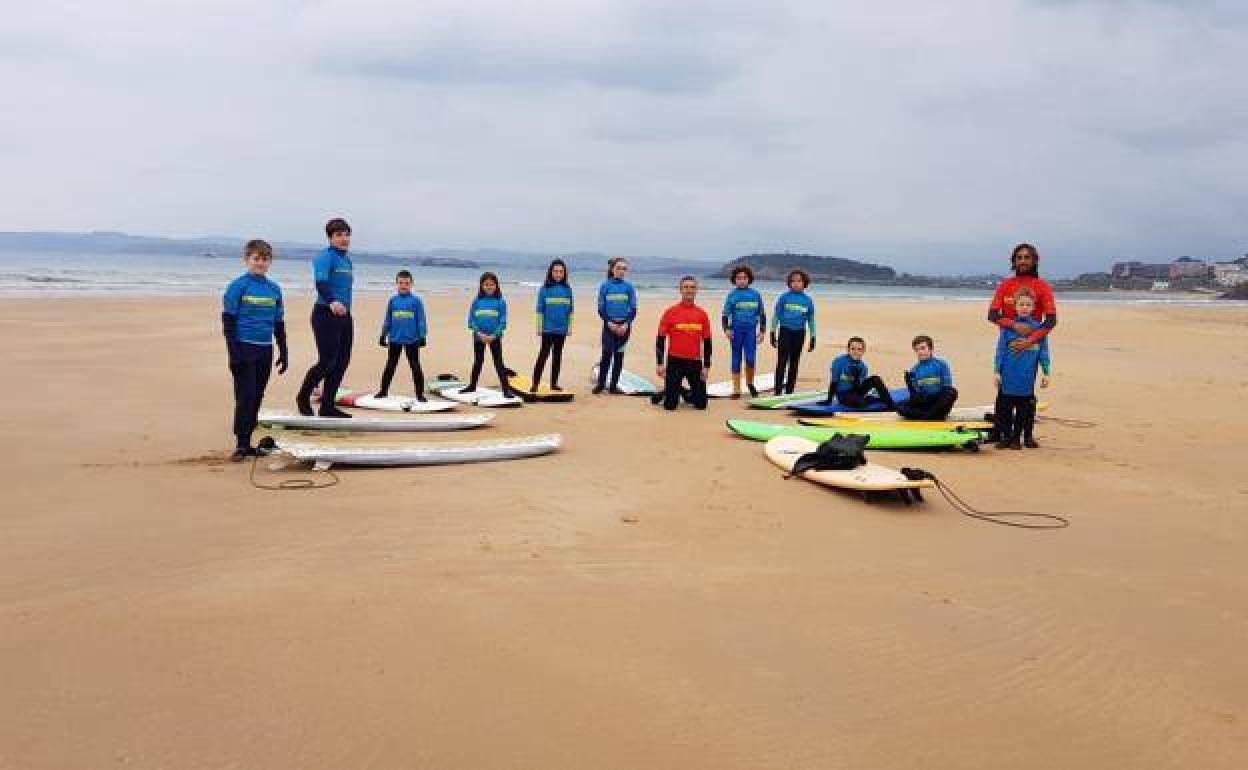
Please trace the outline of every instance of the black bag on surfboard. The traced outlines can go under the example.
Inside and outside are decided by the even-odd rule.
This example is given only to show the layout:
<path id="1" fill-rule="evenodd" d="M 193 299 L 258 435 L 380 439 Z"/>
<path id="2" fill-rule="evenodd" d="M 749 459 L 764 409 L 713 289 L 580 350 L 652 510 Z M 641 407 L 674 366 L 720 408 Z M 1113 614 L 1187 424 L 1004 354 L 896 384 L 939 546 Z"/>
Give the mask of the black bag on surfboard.
<path id="1" fill-rule="evenodd" d="M 846 435 L 838 434 L 820 444 L 815 451 L 799 456 L 787 478 L 813 470 L 850 470 L 867 463 L 864 450 L 869 440 L 868 435 Z"/>

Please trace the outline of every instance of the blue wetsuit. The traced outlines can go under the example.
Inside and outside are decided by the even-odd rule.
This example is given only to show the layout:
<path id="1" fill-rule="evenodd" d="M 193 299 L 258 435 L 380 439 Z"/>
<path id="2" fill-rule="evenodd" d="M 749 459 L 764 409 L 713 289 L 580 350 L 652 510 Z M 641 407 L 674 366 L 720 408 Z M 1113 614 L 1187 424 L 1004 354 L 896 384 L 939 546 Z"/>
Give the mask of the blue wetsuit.
<path id="1" fill-rule="evenodd" d="M 558 383 L 561 372 L 563 347 L 572 325 L 574 314 L 574 296 L 572 290 L 566 281 L 557 283 L 552 280 L 539 289 L 536 303 L 537 327 L 541 336 L 541 344 L 530 385 L 535 391 L 540 382 L 547 359 L 551 359 L 551 384 L 553 389 L 559 389 Z"/>
<path id="2" fill-rule="evenodd" d="M 781 295 L 777 300 L 771 326 L 775 338 L 773 342 L 777 349 L 777 368 L 775 378 L 775 394 L 794 392 L 798 375 L 798 367 L 805 340 L 806 328 L 809 327 L 812 349 L 816 333 L 814 302 L 805 291 L 795 291 L 790 289 Z"/>
<path id="3" fill-rule="evenodd" d="M 758 333 L 766 330 L 766 317 L 763 300 L 759 291 L 749 287 L 743 289 L 734 287 L 725 298 L 721 319 L 724 330 L 732 332 L 731 343 L 731 371 L 734 375 L 740 372 L 743 358 L 746 365 L 752 368 L 756 365 Z"/>
<path id="4" fill-rule="evenodd" d="M 954 384 L 950 367 L 944 360 L 934 356 L 924 361 L 918 361 L 906 374 L 907 386 L 911 394 L 909 400 L 897 406 L 898 413 L 909 419 L 930 420 L 943 420 L 952 408 L 958 395 Z"/>
<path id="5" fill-rule="evenodd" d="M 352 301 L 353 267 L 348 252 L 329 246 L 313 260 L 313 270 L 317 296 L 311 315 L 311 323 L 319 359 L 307 372 L 296 399 L 300 413 L 311 414 L 310 397 L 317 385 L 323 382 L 323 396 L 320 409 L 322 415 L 347 416 L 335 407 L 336 395 L 350 363 L 353 344 L 353 320 L 350 312 Z M 347 307 L 347 314 L 340 316 L 334 315 L 329 305 L 336 301 Z"/>
<path id="6" fill-rule="evenodd" d="M 487 344 L 478 337 L 479 333 L 494 337 L 488 344 L 503 393 L 510 396 L 512 392 L 504 363 L 501 344 L 507 325 L 507 304 L 500 294 L 490 296 L 478 296 L 471 304 L 468 315 L 468 326 L 472 333 L 474 360 L 468 390 L 475 390 L 484 363 L 484 354 Z"/>
<path id="7" fill-rule="evenodd" d="M 602 353 L 599 364 L 597 389 L 601 390 L 609 385 L 612 390 L 616 389 L 622 371 L 625 348 L 631 335 L 632 325 L 638 310 L 637 290 L 628 281 L 612 277 L 603 282 L 599 287 L 597 304 L 599 316 L 603 320 L 602 335 Z M 629 329 L 622 335 L 616 335 L 607 326 L 608 322 L 627 323 Z"/>
<path id="8" fill-rule="evenodd" d="M 279 285 L 265 277 L 248 272 L 231 282 L 224 293 L 222 319 L 234 389 L 235 402 L 233 426 L 237 449 L 248 449 L 251 445 L 251 438 L 256 426 L 258 414 L 273 366 L 272 348 L 275 340 L 279 351 L 278 372 L 284 372 L 288 358 L 282 293 Z"/>
<path id="9" fill-rule="evenodd" d="M 1036 408 L 1035 383 L 1038 368 L 1048 375 L 1050 371 L 1050 359 L 1047 335 L 1020 352 L 1010 349 L 1010 343 L 1021 337 L 1010 325 L 1001 328 L 994 360 L 994 371 L 1002 378 L 994 408 L 995 425 L 998 441 L 1003 445 L 1016 445 L 1024 439 L 1031 448 L 1037 446 L 1033 436 Z M 1026 336 L 1030 336 L 1036 331 L 1048 327 L 1030 316 L 1017 316 L 1012 321 L 1026 324 L 1033 330 Z"/>
<path id="10" fill-rule="evenodd" d="M 427 341 L 427 320 L 422 301 L 413 294 L 399 292 L 390 299 L 385 313 L 379 342 L 387 348 L 387 358 L 377 396 L 382 397 L 387 396 L 401 354 L 406 354 L 413 377 L 414 392 L 417 398 L 423 400 L 424 386 L 423 370 L 420 361 L 419 350 Z"/>

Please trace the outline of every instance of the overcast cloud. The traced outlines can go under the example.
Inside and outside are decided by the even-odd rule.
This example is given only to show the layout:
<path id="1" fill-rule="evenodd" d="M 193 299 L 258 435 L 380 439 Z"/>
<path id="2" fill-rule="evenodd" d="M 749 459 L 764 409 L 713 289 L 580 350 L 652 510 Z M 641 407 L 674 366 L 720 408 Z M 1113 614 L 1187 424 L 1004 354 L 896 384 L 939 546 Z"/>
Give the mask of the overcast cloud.
<path id="1" fill-rule="evenodd" d="M 779 248 L 875 259 L 916 272 L 1000 270 L 1012 243 L 1036 241 L 1052 274 L 1099 268 L 1112 257 L 1235 256 L 1248 250 L 1248 44 L 1248 3 L 1144 0 L 898 0 L 885 4 L 837 2 L 470 2 L 472 1 L 161 2 L 10 4 L 0 25 L 0 72 L 6 87 L 0 146 L 8 181 L 1 190 L 0 229 L 113 229 L 156 234 L 228 234 L 314 241 L 327 214 L 343 213 L 354 223 L 359 247 L 493 247 L 719 258 Z"/>

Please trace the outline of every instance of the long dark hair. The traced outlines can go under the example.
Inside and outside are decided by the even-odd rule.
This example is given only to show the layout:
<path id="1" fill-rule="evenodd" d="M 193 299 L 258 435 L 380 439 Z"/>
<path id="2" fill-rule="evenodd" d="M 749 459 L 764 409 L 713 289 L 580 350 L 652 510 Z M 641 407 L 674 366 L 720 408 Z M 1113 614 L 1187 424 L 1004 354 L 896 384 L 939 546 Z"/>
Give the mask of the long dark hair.
<path id="1" fill-rule="evenodd" d="M 559 258 L 555 258 L 549 264 L 544 283 L 544 286 L 548 288 L 560 284 L 568 286 L 568 268 L 565 262 Z M 562 266 L 564 269 L 564 276 L 562 281 L 556 281 L 553 276 L 553 271 L 556 266 Z"/>
<path id="2" fill-rule="evenodd" d="M 606 275 L 607 279 L 613 278 L 613 269 L 616 264 L 622 261 L 626 262 L 628 261 L 626 257 L 611 257 L 608 261 Z"/>
<path id="3" fill-rule="evenodd" d="M 495 273 L 487 271 L 481 274 L 479 281 L 478 298 L 493 296 L 502 299 L 501 283 Z M 484 291 L 484 283 L 488 280 L 493 280 L 496 286 L 496 292 L 492 295 L 487 295 Z"/>
<path id="4" fill-rule="evenodd" d="M 1016 245 L 1012 250 L 1010 259 L 1011 267 L 1015 269 L 1017 275 L 1017 270 L 1015 267 L 1019 253 L 1025 249 L 1029 251 L 1033 257 L 1033 266 L 1032 270 L 1028 275 L 1038 277 L 1038 268 L 1040 260 L 1040 256 L 1035 246 L 1029 243 L 1023 242 Z"/>

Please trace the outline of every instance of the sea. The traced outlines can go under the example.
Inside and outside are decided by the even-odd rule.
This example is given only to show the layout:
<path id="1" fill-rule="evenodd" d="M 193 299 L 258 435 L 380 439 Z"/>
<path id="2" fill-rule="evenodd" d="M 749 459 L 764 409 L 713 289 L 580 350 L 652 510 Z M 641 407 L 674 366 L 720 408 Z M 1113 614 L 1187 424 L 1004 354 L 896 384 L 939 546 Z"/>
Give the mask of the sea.
<path id="1" fill-rule="evenodd" d="M 187 255 L 72 253 L 0 251 L 0 297 L 163 297 L 220 295 L 227 283 L 244 271 L 241 259 Z M 414 275 L 416 291 L 429 294 L 466 294 L 475 291 L 481 270 L 490 270 L 498 275 L 505 295 L 509 288 L 530 292 L 542 284 L 543 269 L 489 265 L 482 268 L 408 267 Z M 986 302 L 992 294 L 988 289 L 915 287 L 815 283 L 810 293 L 820 298 L 930 302 Z M 1156 292 L 1067 292 L 1058 292 L 1063 303 L 1126 303 L 1218 308 L 1244 307 L 1248 302 L 1214 300 L 1212 296 Z M 394 290 L 394 272 L 406 266 L 399 259 L 389 263 L 359 261 L 355 265 L 355 292 L 387 294 Z M 269 274 L 289 296 L 310 295 L 313 291 L 310 261 L 276 259 Z M 641 295 L 677 296 L 677 274 L 635 272 L 629 276 Z M 592 291 L 604 277 L 602 272 L 572 274 L 571 284 L 580 291 Z M 725 294 L 729 287 L 726 280 L 698 277 L 712 296 Z M 785 290 L 779 281 L 759 281 L 754 286 L 770 298 Z M 707 274 L 716 267 L 708 262 Z"/>

